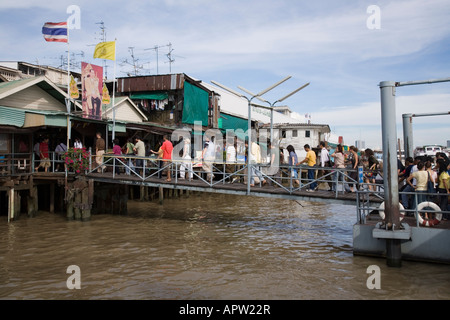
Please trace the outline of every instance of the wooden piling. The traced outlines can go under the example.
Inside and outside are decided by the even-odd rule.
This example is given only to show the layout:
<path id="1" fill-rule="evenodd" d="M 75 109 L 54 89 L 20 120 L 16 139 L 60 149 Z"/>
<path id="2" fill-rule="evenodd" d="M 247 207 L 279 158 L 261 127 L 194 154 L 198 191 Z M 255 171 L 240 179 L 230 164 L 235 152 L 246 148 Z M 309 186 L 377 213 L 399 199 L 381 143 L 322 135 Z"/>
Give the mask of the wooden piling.
<path id="1" fill-rule="evenodd" d="M 85 188 L 80 192 L 81 194 L 81 220 L 84 221 L 89 221 L 91 217 L 91 205 L 89 202 L 89 188 Z"/>
<path id="2" fill-rule="evenodd" d="M 29 218 L 33 217 L 35 213 L 34 202 L 34 201 L 31 195 L 31 189 L 30 191 L 30 195 L 27 196 L 27 213 Z"/>
<path id="3" fill-rule="evenodd" d="M 66 210 L 66 216 L 68 220 L 73 220 L 74 218 L 74 199 L 72 198 L 67 201 Z"/>
<path id="4" fill-rule="evenodd" d="M 9 188 L 8 191 L 8 222 L 12 221 L 14 218 L 14 188 Z"/>
<path id="5" fill-rule="evenodd" d="M 50 207 L 49 209 L 50 213 L 54 213 L 55 203 L 55 185 L 56 184 L 52 183 L 50 185 Z"/>
<path id="6" fill-rule="evenodd" d="M 162 205 L 163 205 L 164 196 L 163 192 L 164 194 L 164 189 L 161 187 L 159 187 L 159 204 Z"/>
<path id="7" fill-rule="evenodd" d="M 82 203 L 82 196 L 81 192 L 77 191 L 75 194 L 74 213 L 74 218 L 77 220 L 81 220 L 82 215 L 81 212 L 80 204 Z"/>
<path id="8" fill-rule="evenodd" d="M 16 220 L 19 218 L 21 210 L 21 196 L 19 191 L 15 191 L 14 200 L 14 220 Z"/>
<path id="9" fill-rule="evenodd" d="M 31 190 L 30 190 L 32 194 L 31 196 L 33 201 L 34 213 L 35 215 L 39 209 L 38 203 L 39 205 L 38 196 L 38 190 L 37 186 L 34 185 Z"/>

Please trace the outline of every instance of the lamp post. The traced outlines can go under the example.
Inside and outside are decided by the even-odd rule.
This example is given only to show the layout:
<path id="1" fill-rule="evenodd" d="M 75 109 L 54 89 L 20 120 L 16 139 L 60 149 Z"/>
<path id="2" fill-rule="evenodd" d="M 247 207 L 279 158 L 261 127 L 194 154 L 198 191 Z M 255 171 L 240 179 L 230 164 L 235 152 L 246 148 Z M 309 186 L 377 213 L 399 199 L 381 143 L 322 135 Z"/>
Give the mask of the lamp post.
<path id="1" fill-rule="evenodd" d="M 248 101 L 248 129 L 247 134 L 249 143 L 249 147 L 247 159 L 247 194 L 250 194 L 251 169 L 251 165 L 249 159 L 252 138 L 251 135 L 251 101 L 255 98 L 261 97 L 263 95 L 291 78 L 291 76 L 289 76 L 271 86 L 257 94 L 251 94 L 250 98 L 227 87 L 215 81 L 211 81 L 212 83 L 233 94 Z"/>
<path id="2" fill-rule="evenodd" d="M 259 97 L 260 96 L 256 96 L 257 99 L 261 101 L 269 104 L 269 107 L 267 107 L 259 106 L 259 107 L 268 109 L 271 111 L 270 122 L 270 141 L 273 142 L 273 116 L 274 108 L 275 104 L 276 104 L 285 100 L 306 87 L 311 83 L 308 83 L 298 88 L 292 92 L 285 96 L 280 99 L 276 100 L 275 102 L 271 103 L 268 101 Z M 240 86 L 238 86 L 238 88 L 247 93 L 251 95 L 255 95 L 246 89 Z"/>

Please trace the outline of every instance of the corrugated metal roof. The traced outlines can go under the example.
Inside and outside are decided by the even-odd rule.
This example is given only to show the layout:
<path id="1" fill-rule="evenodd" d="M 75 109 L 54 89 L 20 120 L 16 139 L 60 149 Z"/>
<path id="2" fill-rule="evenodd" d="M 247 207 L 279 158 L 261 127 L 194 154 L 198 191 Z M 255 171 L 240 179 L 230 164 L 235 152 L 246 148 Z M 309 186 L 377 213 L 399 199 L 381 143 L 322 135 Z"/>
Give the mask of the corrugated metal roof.
<path id="1" fill-rule="evenodd" d="M 144 92 L 153 91 L 176 90 L 180 90 L 184 88 L 185 74 L 170 74 L 168 75 L 139 76 L 134 77 L 120 78 L 117 79 L 117 92 L 121 93 L 130 92 Z"/>
<path id="2" fill-rule="evenodd" d="M 25 110 L 17 109 L 13 108 L 3 107 L 0 106 L 0 124 L 5 125 L 9 125 L 19 127 L 23 127 L 25 119 Z"/>

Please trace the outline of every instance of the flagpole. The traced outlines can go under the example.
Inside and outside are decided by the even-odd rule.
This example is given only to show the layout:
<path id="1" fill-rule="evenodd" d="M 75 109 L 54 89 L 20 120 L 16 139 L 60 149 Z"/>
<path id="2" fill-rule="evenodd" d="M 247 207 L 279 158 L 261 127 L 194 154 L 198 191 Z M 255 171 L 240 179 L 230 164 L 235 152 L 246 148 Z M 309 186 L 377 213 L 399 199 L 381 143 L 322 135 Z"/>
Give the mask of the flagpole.
<path id="1" fill-rule="evenodd" d="M 66 147 L 68 151 L 70 140 L 71 129 L 70 110 L 71 99 L 70 92 L 70 47 L 69 28 L 69 24 L 67 21 L 67 38 L 68 58 L 68 70 L 67 89 L 68 101 L 66 102 L 67 114 L 68 112 L 67 121 L 67 134 Z"/>
<path id="2" fill-rule="evenodd" d="M 113 96 L 112 100 L 113 116 L 113 125 L 112 138 L 113 142 L 115 138 L 115 92 L 116 74 L 116 57 L 114 57 L 114 69 L 113 88 Z M 116 40 L 118 39 L 115 39 L 114 44 L 114 54 L 116 51 Z"/>

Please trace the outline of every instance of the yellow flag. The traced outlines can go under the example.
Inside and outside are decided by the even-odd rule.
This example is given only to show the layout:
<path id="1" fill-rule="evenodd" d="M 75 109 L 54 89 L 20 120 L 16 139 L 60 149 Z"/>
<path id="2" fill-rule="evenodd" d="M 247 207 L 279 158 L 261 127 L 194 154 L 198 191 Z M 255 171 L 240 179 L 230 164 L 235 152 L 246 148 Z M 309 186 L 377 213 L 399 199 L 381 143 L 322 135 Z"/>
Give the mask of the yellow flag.
<path id="1" fill-rule="evenodd" d="M 107 88 L 105 83 L 103 84 L 102 97 L 102 103 L 107 105 L 111 103 L 111 100 L 108 89 Z"/>
<path id="2" fill-rule="evenodd" d="M 70 87 L 70 91 L 69 89 L 70 95 L 70 97 L 75 99 L 79 98 L 79 93 L 77 85 L 72 75 L 71 74 Z"/>
<path id="3" fill-rule="evenodd" d="M 110 41 L 108 42 L 102 42 L 96 45 L 94 53 L 94 58 L 97 58 L 111 60 L 115 61 L 115 41 Z"/>

